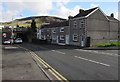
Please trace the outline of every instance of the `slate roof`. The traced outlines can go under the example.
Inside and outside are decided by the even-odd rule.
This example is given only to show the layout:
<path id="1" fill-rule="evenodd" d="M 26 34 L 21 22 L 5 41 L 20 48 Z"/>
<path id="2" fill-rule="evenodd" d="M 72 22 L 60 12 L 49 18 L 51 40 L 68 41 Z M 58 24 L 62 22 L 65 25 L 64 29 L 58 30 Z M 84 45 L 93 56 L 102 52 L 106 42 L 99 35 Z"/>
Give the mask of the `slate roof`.
<path id="1" fill-rule="evenodd" d="M 40 28 L 49 28 L 58 27 L 69 26 L 69 22 L 67 21 L 63 22 L 57 22 L 45 25 L 44 25 Z"/>
<path id="2" fill-rule="evenodd" d="M 116 18 L 109 16 L 106 17 L 110 20 L 113 20 L 118 21 Z"/>
<path id="3" fill-rule="evenodd" d="M 97 7 L 87 10 L 85 10 L 80 13 L 79 13 L 75 16 L 72 18 L 82 17 L 86 16 L 92 12 L 99 7 Z"/>

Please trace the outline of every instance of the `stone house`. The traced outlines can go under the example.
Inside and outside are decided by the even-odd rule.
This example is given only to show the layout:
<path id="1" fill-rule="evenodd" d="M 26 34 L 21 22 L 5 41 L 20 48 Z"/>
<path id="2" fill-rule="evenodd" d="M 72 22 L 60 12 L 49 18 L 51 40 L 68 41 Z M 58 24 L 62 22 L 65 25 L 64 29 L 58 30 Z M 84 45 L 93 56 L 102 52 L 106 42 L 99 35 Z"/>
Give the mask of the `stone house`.
<path id="1" fill-rule="evenodd" d="M 73 17 L 69 17 L 70 37 L 70 45 L 83 46 L 81 47 L 90 46 L 94 46 L 98 44 L 99 43 L 105 42 L 109 42 L 111 40 L 118 40 L 118 23 L 119 21 L 113 17 L 112 16 L 114 15 L 110 16 L 106 16 L 99 7 L 95 7 L 97 8 L 93 8 L 88 10 L 84 10 L 80 9 L 78 14 L 77 15 Z"/>
<path id="2" fill-rule="evenodd" d="M 68 21 L 64 21 L 66 22 L 59 22 L 46 25 L 44 25 L 40 28 L 37 29 L 37 38 L 41 40 L 47 40 L 48 43 L 56 44 L 60 45 L 64 45 L 69 44 L 69 30 L 68 32 L 69 26 Z"/>
<path id="3" fill-rule="evenodd" d="M 84 47 L 94 46 L 100 43 L 113 41 L 117 41 L 120 36 L 118 35 L 119 31 L 119 24 L 120 22 L 116 19 L 115 19 L 113 14 L 110 16 L 105 15 L 102 10 L 98 7 L 87 10 L 84 10 L 80 9 L 78 14 L 74 16 L 70 16 L 68 17 L 68 21 L 64 22 L 55 23 L 47 25 L 45 25 L 38 30 L 39 33 L 38 34 L 39 39 L 43 40 L 47 40 L 51 42 L 50 43 L 62 45 L 72 45 Z"/>

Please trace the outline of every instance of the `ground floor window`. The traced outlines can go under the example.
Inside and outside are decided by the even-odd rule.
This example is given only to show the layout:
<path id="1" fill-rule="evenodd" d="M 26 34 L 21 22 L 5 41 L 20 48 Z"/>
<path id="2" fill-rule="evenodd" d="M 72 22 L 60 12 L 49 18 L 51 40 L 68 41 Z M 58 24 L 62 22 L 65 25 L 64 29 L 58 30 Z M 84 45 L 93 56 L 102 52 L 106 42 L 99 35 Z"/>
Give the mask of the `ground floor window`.
<path id="1" fill-rule="evenodd" d="M 64 35 L 60 35 L 60 40 L 65 40 L 65 36 Z"/>
<path id="2" fill-rule="evenodd" d="M 57 38 L 57 36 L 56 35 L 52 35 L 52 40 L 56 40 Z"/>
<path id="3" fill-rule="evenodd" d="M 78 41 L 78 35 L 77 34 L 73 34 L 73 41 Z"/>

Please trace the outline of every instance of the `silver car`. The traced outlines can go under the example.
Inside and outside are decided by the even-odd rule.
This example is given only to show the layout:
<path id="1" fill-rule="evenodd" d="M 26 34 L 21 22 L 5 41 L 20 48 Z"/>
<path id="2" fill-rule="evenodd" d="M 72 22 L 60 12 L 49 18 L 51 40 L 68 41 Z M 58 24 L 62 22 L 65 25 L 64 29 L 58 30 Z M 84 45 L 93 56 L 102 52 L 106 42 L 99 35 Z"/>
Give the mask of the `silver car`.
<path id="1" fill-rule="evenodd" d="M 22 43 L 23 42 L 21 38 L 16 38 L 14 41 L 14 43 L 19 44 L 17 43 Z"/>
<path id="2" fill-rule="evenodd" d="M 10 44 L 11 43 L 10 39 L 5 39 L 3 42 L 3 44 Z"/>

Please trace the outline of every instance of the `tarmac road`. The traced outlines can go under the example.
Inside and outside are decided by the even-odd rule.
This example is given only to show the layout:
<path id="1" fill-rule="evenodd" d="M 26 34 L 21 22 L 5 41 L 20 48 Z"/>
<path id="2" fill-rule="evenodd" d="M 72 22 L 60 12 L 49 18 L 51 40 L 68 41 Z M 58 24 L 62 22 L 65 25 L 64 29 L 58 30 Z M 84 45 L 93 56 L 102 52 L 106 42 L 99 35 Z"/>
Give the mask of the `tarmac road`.
<path id="1" fill-rule="evenodd" d="M 118 57 L 117 50 L 110 51 L 98 50 L 100 51 L 92 50 L 84 50 L 80 49 L 77 47 L 62 46 L 52 45 L 43 45 L 33 44 L 25 43 L 20 45 L 22 46 L 29 49 L 33 51 L 40 57 L 44 60 L 56 70 L 65 77 L 70 80 L 118 80 Z"/>
<path id="2" fill-rule="evenodd" d="M 2 80 L 21 80 L 19 81 L 22 82 L 22 80 L 30 80 L 28 81 L 33 80 L 33 81 L 36 80 L 40 80 L 38 81 L 42 82 L 42 80 L 48 81 L 49 82 L 49 80 L 37 65 L 27 51 L 25 51 L 25 50 L 18 47 L 14 45 L 3 45 L 2 48 Z M 13 81 L 15 82 L 17 81 Z"/>

